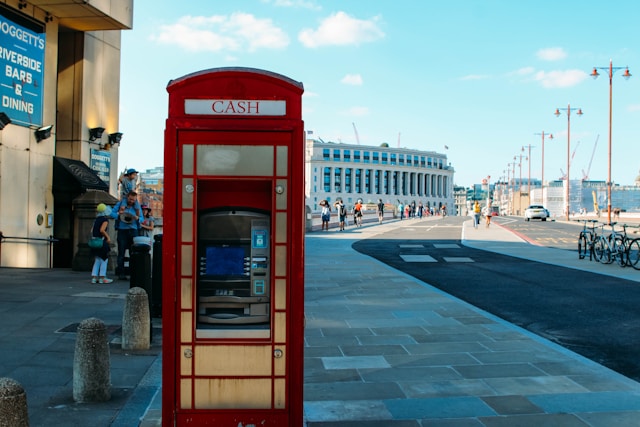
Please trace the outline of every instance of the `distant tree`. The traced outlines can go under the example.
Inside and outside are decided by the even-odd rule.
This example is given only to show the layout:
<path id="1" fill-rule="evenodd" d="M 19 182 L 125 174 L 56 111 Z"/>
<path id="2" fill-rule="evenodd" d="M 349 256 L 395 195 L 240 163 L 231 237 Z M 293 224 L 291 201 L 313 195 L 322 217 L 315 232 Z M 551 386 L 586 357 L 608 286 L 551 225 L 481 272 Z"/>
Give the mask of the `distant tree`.
<path id="1" fill-rule="evenodd" d="M 381 143 L 380 147 L 388 148 L 389 146 L 389 144 L 385 142 L 384 142 L 382 143 Z"/>

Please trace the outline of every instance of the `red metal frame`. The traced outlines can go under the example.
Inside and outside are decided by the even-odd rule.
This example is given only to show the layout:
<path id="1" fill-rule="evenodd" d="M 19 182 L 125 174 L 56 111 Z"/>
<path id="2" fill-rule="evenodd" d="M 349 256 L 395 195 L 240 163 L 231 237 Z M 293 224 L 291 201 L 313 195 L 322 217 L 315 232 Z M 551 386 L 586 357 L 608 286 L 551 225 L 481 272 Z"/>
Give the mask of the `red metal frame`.
<path id="1" fill-rule="evenodd" d="M 262 70 L 243 68 L 219 68 L 194 73 L 170 82 L 167 88 L 169 95 L 169 112 L 165 130 L 165 207 L 163 227 L 163 375 L 162 426 L 187 425 L 233 426 L 254 424 L 264 426 L 302 425 L 303 412 L 304 267 L 304 178 L 304 128 L 301 115 L 302 84 L 278 74 Z M 287 350 L 286 381 L 286 405 L 284 409 L 262 410 L 233 409 L 217 410 L 180 409 L 177 383 L 180 377 L 177 357 L 180 347 L 180 273 L 176 267 L 180 265 L 179 242 L 178 237 L 182 202 L 179 182 L 183 175 L 180 150 L 185 141 L 196 146 L 214 143 L 220 145 L 222 140 L 233 144 L 236 136 L 244 140 L 256 138 L 252 145 L 286 144 L 288 152 L 287 237 L 287 256 L 288 282 L 286 312 L 287 325 L 286 346 Z M 273 100 L 286 102 L 286 114 L 277 116 L 209 115 L 185 114 L 185 99 Z M 242 204 L 242 189 L 231 186 L 222 196 L 229 207 Z M 247 176 L 245 183 L 254 180 L 259 185 L 272 191 L 276 180 L 265 184 L 264 179 Z M 225 177 L 206 178 L 193 175 L 194 182 L 206 189 L 209 182 Z M 274 209 L 272 193 L 266 193 L 266 199 L 256 203 L 267 209 Z M 209 207 L 206 200 L 194 201 L 194 210 Z M 243 339 L 224 340 L 224 345 L 243 344 Z M 194 217 L 194 241 L 197 222 Z"/>

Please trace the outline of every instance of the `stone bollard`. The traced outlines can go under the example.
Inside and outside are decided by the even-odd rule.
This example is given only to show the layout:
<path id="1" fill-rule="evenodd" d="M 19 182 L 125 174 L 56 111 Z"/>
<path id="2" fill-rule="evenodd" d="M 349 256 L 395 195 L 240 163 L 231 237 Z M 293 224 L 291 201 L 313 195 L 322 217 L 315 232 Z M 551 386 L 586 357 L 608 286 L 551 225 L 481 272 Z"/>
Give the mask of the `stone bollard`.
<path id="1" fill-rule="evenodd" d="M 150 341 L 151 325 L 148 296 L 145 290 L 139 287 L 129 289 L 125 302 L 122 324 L 122 349 L 127 350 L 146 350 L 150 348 Z"/>
<path id="2" fill-rule="evenodd" d="M 110 389 L 110 354 L 108 343 L 106 326 L 102 320 L 95 318 L 89 318 L 82 321 L 79 326 L 75 349 L 73 369 L 73 399 L 77 402 L 98 402 L 107 401 L 111 398 Z"/>
<path id="3" fill-rule="evenodd" d="M 22 386 L 17 382 L 10 378 L 0 378 L 0 427 L 27 427 L 29 426 L 26 394 Z"/>

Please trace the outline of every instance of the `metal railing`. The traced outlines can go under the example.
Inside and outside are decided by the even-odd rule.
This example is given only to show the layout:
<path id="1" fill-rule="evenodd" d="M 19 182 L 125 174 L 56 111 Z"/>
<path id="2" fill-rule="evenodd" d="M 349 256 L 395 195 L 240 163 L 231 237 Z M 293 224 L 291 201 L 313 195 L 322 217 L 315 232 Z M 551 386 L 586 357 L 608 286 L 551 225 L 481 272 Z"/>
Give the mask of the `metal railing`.
<path id="1" fill-rule="evenodd" d="M 32 241 L 43 242 L 48 242 L 48 254 L 49 268 L 52 269 L 53 259 L 53 244 L 59 240 L 53 238 L 53 236 L 49 236 L 48 238 L 33 238 L 27 237 L 5 236 L 0 230 L 0 266 L 1 268 L 2 252 L 2 244 L 5 240 L 12 241 L 24 241 L 28 242 Z"/>

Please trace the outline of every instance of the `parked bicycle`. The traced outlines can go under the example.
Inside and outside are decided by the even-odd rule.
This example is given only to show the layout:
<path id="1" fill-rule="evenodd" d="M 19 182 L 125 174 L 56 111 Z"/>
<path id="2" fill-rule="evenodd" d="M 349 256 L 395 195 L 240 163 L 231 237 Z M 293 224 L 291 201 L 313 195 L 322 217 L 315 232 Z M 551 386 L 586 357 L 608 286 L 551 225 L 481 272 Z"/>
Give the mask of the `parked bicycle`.
<path id="1" fill-rule="evenodd" d="M 615 230 L 615 225 L 618 224 L 614 222 L 609 224 L 601 224 L 602 233 L 597 237 L 594 246 L 594 256 L 597 261 L 606 264 L 612 263 L 615 261 L 622 267 L 626 266 L 627 262 L 626 253 L 626 248 L 623 235 Z M 605 226 L 611 227 L 611 233 L 607 236 L 605 236 L 604 231 Z"/>
<path id="2" fill-rule="evenodd" d="M 635 237 L 637 238 L 629 239 L 627 243 L 626 254 L 627 265 L 633 266 L 632 267 L 637 270 L 640 270 L 640 237 Z"/>
<path id="3" fill-rule="evenodd" d="M 595 230 L 596 226 L 597 220 L 582 220 L 584 223 L 583 229 L 580 233 L 578 239 L 578 253 L 579 259 L 584 259 L 588 253 L 589 255 L 589 259 L 593 261 L 594 255 L 594 244 L 596 240 L 597 234 Z M 591 226 L 586 225 L 592 222 Z"/>

